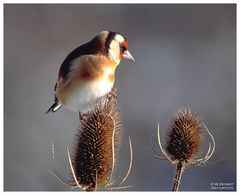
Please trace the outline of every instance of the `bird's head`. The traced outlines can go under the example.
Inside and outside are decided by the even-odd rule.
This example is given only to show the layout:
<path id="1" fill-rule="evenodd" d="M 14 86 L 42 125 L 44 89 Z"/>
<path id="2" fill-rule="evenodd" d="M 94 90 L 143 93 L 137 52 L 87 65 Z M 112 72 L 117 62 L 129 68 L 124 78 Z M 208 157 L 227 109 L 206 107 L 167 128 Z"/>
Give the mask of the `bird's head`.
<path id="1" fill-rule="evenodd" d="M 109 31 L 103 31 L 99 33 L 94 39 L 101 42 L 102 43 L 102 47 L 103 53 L 113 60 L 118 64 L 119 64 L 120 60 L 124 58 L 134 61 L 135 61 L 133 57 L 128 50 L 128 42 L 125 37 L 118 33 Z"/>

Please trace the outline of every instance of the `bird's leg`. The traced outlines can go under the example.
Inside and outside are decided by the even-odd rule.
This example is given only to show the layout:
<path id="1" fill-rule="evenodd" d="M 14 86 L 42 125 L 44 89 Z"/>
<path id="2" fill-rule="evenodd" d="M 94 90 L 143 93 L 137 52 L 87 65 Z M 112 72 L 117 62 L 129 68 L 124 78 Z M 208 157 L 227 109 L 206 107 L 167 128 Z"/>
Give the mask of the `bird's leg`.
<path id="1" fill-rule="evenodd" d="M 115 93 L 117 93 L 117 89 L 116 88 L 112 88 L 112 89 L 107 95 L 108 100 L 112 100 L 110 99 L 115 98 L 116 99 L 117 98 L 117 94 Z"/>
<path id="2" fill-rule="evenodd" d="M 87 119 L 86 114 L 85 114 L 81 112 L 79 112 L 79 118 L 81 122 L 85 121 Z"/>

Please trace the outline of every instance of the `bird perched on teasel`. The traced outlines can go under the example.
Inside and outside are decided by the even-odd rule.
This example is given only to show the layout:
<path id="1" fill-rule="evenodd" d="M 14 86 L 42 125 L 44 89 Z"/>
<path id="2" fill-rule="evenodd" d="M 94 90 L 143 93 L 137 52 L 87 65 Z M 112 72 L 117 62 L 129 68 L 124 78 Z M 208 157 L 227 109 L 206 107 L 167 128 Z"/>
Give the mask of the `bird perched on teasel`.
<path id="1" fill-rule="evenodd" d="M 115 71 L 121 60 L 124 58 L 135 61 L 133 57 L 128 50 L 128 42 L 125 37 L 118 33 L 109 31 L 103 31 L 98 34 L 89 42 L 73 50 L 64 60 L 60 68 L 57 82 L 54 89 L 55 97 L 55 101 L 46 113 L 55 112 L 63 105 L 73 111 L 78 111 L 81 116 L 82 111 L 86 109 L 89 104 L 112 92 L 115 79 Z"/>

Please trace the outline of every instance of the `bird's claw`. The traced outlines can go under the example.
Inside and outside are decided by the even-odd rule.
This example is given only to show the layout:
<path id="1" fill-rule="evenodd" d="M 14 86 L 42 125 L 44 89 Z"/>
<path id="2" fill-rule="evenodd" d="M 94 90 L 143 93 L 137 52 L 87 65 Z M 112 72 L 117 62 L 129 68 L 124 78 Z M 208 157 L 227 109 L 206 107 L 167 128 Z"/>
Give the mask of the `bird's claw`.
<path id="1" fill-rule="evenodd" d="M 117 89 L 116 88 L 112 88 L 112 89 L 107 95 L 107 97 L 109 101 L 113 99 L 111 98 L 113 98 L 117 99 Z"/>

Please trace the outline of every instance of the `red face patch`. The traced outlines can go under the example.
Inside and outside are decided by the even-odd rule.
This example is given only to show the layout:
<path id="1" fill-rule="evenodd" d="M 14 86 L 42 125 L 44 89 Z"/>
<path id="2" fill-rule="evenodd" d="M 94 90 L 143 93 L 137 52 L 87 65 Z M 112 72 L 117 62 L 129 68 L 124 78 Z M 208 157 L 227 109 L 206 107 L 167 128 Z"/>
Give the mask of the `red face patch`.
<path id="1" fill-rule="evenodd" d="M 127 50 L 128 46 L 128 41 L 125 41 L 121 44 L 124 45 Z"/>

